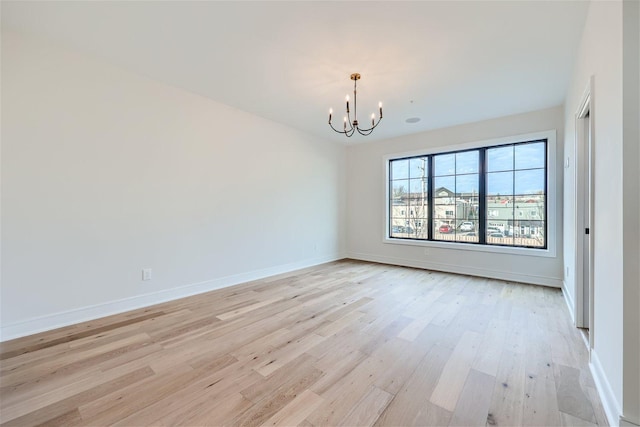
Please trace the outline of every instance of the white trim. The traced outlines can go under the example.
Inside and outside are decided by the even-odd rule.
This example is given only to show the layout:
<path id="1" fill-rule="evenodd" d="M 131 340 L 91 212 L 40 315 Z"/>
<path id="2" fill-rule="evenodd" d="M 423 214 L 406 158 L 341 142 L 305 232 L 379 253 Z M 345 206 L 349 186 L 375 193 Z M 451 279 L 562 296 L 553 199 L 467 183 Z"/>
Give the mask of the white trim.
<path id="1" fill-rule="evenodd" d="M 458 264 L 451 264 L 396 257 L 382 256 L 374 254 L 360 253 L 349 253 L 348 257 L 352 259 L 396 265 L 431 270 L 489 278 L 508 281 L 540 285 L 557 288 L 562 288 L 562 281 L 555 277 L 519 273 L 519 272 L 495 270 L 493 269 L 463 266 Z"/>
<path id="2" fill-rule="evenodd" d="M 575 127 L 574 178 L 575 192 L 574 196 L 575 258 L 574 262 L 575 294 L 574 306 L 575 310 L 575 323 L 577 327 L 589 328 L 589 348 L 592 349 L 594 345 L 594 306 L 593 277 L 594 273 L 593 246 L 593 228 L 590 224 L 594 223 L 594 187 L 593 182 L 594 160 L 594 139 L 595 135 L 594 122 L 594 104 L 593 100 L 594 84 L 594 77 L 591 75 L 584 91 L 575 114 Z M 589 281 L 589 313 L 585 316 L 584 309 L 584 250 L 584 230 L 588 226 L 590 230 L 591 251 Z M 592 175 L 590 184 L 592 197 L 591 208 L 589 213 L 590 223 L 585 223 L 584 209 L 586 184 L 583 178 L 587 172 L 587 160 L 591 157 L 591 167 Z M 587 113 L 591 116 L 589 121 L 591 140 L 589 156 L 585 151 L 585 142 L 586 138 L 583 120 Z"/>
<path id="3" fill-rule="evenodd" d="M 562 285 L 562 291 L 565 303 L 566 303 L 568 309 L 572 320 L 574 324 L 576 320 L 575 315 L 574 309 L 575 305 L 570 292 L 567 291 L 567 285 L 566 281 L 563 280 Z"/>
<path id="4" fill-rule="evenodd" d="M 556 189 L 557 185 L 557 158 L 556 129 L 544 131 L 517 135 L 512 136 L 439 147 L 433 147 L 405 152 L 389 154 L 383 156 L 384 199 L 385 209 L 382 243 L 435 247 L 450 249 L 468 250 L 482 252 L 490 252 L 553 258 L 557 256 L 556 238 L 557 232 L 557 217 L 556 213 L 557 201 Z M 401 239 L 389 238 L 389 161 L 394 159 L 476 148 L 480 148 L 543 139 L 547 139 L 547 245 L 547 249 L 540 249 L 470 244 L 434 241 Z M 561 280 L 553 279 L 558 283 L 554 287 L 561 287 Z"/>
<path id="5" fill-rule="evenodd" d="M 609 383 L 603 369 L 595 350 L 591 350 L 591 361 L 589 365 L 596 387 L 598 393 L 604 409 L 607 420 L 610 426 L 614 426 L 619 425 L 621 414 L 621 408 L 620 404 L 616 399 L 610 384 Z"/>
<path id="6" fill-rule="evenodd" d="M 79 323 L 154 305 L 247 282 L 297 270 L 337 260 L 343 259 L 345 255 L 334 255 L 310 259 L 223 277 L 197 283 L 190 284 L 156 292 L 66 311 L 48 315 L 36 317 L 26 320 L 9 324 L 3 324 L 0 330 L 0 342 Z"/>
<path id="7" fill-rule="evenodd" d="M 495 253 L 501 253 L 513 255 L 533 256 L 542 257 L 556 257 L 547 250 L 519 247 L 496 246 L 488 245 L 463 243 L 459 242 L 438 241 L 418 240 L 395 238 L 387 237 L 388 231 L 383 238 L 383 243 L 414 246 L 432 247 L 451 250 L 475 251 Z"/>

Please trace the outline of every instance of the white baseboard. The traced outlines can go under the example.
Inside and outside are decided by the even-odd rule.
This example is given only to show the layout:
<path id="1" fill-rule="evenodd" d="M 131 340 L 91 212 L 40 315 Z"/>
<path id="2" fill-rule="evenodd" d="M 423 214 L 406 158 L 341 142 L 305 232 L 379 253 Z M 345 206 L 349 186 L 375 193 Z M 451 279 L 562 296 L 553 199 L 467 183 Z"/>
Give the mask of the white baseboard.
<path id="1" fill-rule="evenodd" d="M 621 424 L 620 422 L 621 408 L 620 404 L 616 399 L 612 389 L 608 381 L 598 357 L 596 351 L 592 349 L 591 356 L 590 369 L 607 418 L 607 420 L 610 426 L 616 426 Z"/>
<path id="2" fill-rule="evenodd" d="M 348 257 L 353 259 L 397 265 L 418 268 L 469 275 L 496 279 L 501 280 L 525 283 L 534 284 L 558 288 L 562 288 L 562 281 L 558 278 L 520 273 L 516 272 L 508 272 L 497 270 L 442 263 L 431 262 L 427 260 L 416 260 L 361 253 L 349 253 Z"/>
<path id="3" fill-rule="evenodd" d="M 267 268 L 223 277 L 197 283 L 190 284 L 151 293 L 80 308 L 33 318 L 23 321 L 7 324 L 3 324 L 0 328 L 0 342 L 79 323 L 97 319 L 103 317 L 186 297 L 251 281 L 342 259 L 345 255 L 338 254 L 314 258 Z"/>
<path id="4" fill-rule="evenodd" d="M 576 324 L 575 313 L 574 309 L 575 305 L 574 306 L 574 301 L 570 292 L 568 292 L 567 288 L 567 284 L 563 279 L 562 286 L 562 290 L 563 296 L 571 317 L 571 319 L 574 325 Z"/>

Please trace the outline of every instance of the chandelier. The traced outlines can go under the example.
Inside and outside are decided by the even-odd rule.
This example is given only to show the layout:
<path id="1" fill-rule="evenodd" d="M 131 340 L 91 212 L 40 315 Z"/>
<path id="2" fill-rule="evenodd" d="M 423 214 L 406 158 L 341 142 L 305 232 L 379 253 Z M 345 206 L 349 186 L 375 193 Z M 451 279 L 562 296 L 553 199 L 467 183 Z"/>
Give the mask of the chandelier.
<path id="1" fill-rule="evenodd" d="M 374 129 L 378 126 L 382 119 L 382 103 L 380 102 L 378 106 L 379 108 L 379 116 L 377 122 L 375 119 L 375 113 L 371 114 L 371 128 L 361 128 L 357 118 L 357 82 L 362 76 L 358 73 L 352 73 L 350 79 L 354 81 L 353 100 L 353 119 L 351 121 L 349 100 L 350 101 L 349 95 L 346 96 L 346 116 L 344 116 L 343 125 L 343 130 L 339 130 L 334 127 L 332 123 L 332 118 L 333 110 L 330 108 L 329 115 L 329 120 L 328 122 L 330 126 L 335 132 L 346 135 L 347 137 L 351 137 L 356 131 L 360 134 L 364 136 L 370 135 Z"/>

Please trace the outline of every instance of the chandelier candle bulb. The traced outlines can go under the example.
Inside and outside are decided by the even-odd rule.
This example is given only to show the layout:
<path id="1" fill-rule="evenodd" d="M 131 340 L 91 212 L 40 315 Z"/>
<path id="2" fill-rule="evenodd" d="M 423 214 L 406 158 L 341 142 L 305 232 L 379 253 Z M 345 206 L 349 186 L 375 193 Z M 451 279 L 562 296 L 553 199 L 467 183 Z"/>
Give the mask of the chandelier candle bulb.
<path id="1" fill-rule="evenodd" d="M 332 118 L 332 108 L 330 108 L 329 113 L 329 123 L 331 122 Z"/>
<path id="2" fill-rule="evenodd" d="M 375 117 L 374 113 L 372 113 L 371 118 L 372 126 L 376 125 L 375 124 Z"/>
<path id="3" fill-rule="evenodd" d="M 379 113 L 381 119 L 382 117 L 382 102 L 379 102 Z"/>
<path id="4" fill-rule="evenodd" d="M 346 95 L 346 110 L 348 114 L 349 112 L 349 95 Z"/>

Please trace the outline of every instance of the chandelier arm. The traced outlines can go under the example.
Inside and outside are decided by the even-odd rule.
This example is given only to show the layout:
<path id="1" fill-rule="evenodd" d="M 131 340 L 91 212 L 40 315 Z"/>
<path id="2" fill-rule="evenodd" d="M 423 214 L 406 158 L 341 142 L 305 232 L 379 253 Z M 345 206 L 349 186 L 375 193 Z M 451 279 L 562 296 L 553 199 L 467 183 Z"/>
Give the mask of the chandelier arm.
<path id="1" fill-rule="evenodd" d="M 344 134 L 347 132 L 345 131 L 341 131 L 337 129 L 334 127 L 333 127 L 332 123 L 329 123 L 331 128 L 333 128 L 331 129 L 338 133 Z"/>
<path id="2" fill-rule="evenodd" d="M 367 136 L 371 134 L 373 132 L 373 128 L 371 128 L 367 130 L 362 130 L 358 128 L 358 133 L 363 136 Z"/>
<path id="3" fill-rule="evenodd" d="M 355 129 L 353 128 L 349 130 L 343 131 L 338 130 L 330 123 L 329 123 L 331 128 L 337 133 L 342 134 L 343 134 L 348 137 L 351 137 L 354 133 Z"/>
<path id="4" fill-rule="evenodd" d="M 358 128 L 359 131 L 365 132 L 369 132 L 367 135 L 372 131 L 380 124 L 381 120 L 381 118 L 379 118 L 377 122 L 371 127 L 366 129 L 362 129 Z"/>
<path id="5" fill-rule="evenodd" d="M 347 121 L 349 125 L 349 130 L 353 130 L 354 128 L 353 124 L 350 117 L 350 113 L 351 112 L 347 111 Z M 354 113 L 354 120 L 357 120 L 357 118 Z M 355 113 L 355 99 L 354 101 L 354 111 Z"/>

